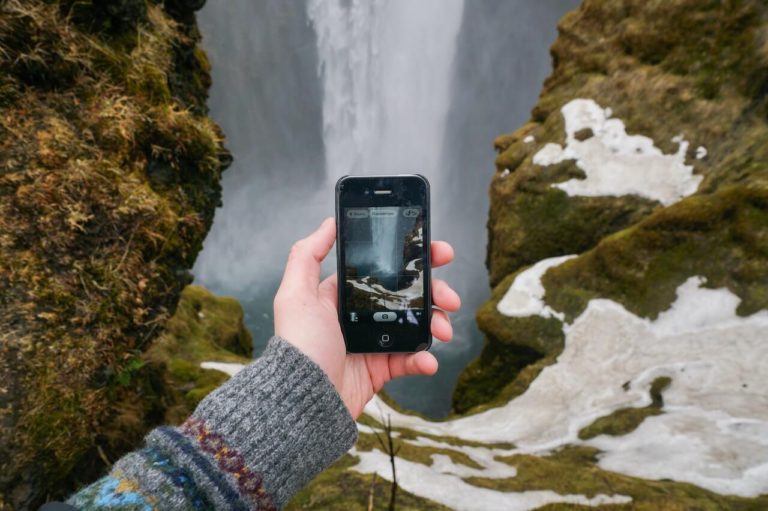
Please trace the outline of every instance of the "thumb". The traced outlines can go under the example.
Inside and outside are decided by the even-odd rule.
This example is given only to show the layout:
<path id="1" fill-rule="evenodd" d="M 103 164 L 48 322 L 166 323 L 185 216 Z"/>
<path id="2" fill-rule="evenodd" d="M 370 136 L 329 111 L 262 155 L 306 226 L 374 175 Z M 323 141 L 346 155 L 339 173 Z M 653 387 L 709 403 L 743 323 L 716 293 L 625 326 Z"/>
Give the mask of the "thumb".
<path id="1" fill-rule="evenodd" d="M 316 293 L 319 284 L 320 270 L 320 264 L 326 257 L 333 245 L 336 237 L 335 221 L 333 217 L 328 217 L 322 223 L 318 229 L 308 236 L 294 243 L 290 251 L 280 288 L 295 289 L 299 288 L 310 289 Z"/>

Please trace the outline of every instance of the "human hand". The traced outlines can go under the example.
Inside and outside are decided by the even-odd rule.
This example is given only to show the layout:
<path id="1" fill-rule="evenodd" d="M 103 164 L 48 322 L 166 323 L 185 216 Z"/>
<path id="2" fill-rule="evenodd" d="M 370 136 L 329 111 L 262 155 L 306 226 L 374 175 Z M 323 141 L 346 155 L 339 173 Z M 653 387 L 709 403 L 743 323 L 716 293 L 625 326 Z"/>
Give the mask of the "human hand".
<path id="1" fill-rule="evenodd" d="M 338 318 L 337 275 L 332 275 L 320 282 L 320 265 L 333 246 L 336 235 L 334 218 L 329 216 L 315 232 L 294 244 L 289 255 L 283 279 L 274 299 L 274 315 L 275 333 L 296 347 L 321 367 L 340 394 L 352 417 L 356 419 L 376 392 L 392 379 L 408 375 L 432 375 L 437 371 L 438 362 L 432 353 L 425 351 L 413 353 L 379 354 L 347 354 Z M 445 311 L 454 312 L 460 308 L 460 297 L 444 281 L 432 278 L 432 297 L 434 305 L 431 326 L 432 335 L 442 341 L 449 341 L 454 333 Z M 453 260 L 453 248 L 446 242 L 436 241 L 431 244 L 432 267 L 444 266 Z"/>

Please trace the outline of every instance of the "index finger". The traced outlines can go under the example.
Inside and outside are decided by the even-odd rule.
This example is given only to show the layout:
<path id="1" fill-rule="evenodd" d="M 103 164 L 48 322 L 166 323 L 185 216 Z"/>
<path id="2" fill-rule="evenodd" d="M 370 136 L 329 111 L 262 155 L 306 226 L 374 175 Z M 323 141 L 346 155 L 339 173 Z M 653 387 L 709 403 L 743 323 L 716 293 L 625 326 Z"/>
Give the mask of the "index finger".
<path id="1" fill-rule="evenodd" d="M 454 258 L 454 250 L 450 244 L 444 241 L 431 241 L 431 259 L 432 267 L 439 267 L 450 263 Z"/>
<path id="2" fill-rule="evenodd" d="M 316 293 L 318 288 L 320 273 L 320 264 L 326 257 L 333 245 L 336 237 L 335 221 L 333 217 L 327 217 L 318 229 L 308 236 L 294 243 L 289 254 L 283 278 L 281 283 L 281 287 L 309 289 Z"/>

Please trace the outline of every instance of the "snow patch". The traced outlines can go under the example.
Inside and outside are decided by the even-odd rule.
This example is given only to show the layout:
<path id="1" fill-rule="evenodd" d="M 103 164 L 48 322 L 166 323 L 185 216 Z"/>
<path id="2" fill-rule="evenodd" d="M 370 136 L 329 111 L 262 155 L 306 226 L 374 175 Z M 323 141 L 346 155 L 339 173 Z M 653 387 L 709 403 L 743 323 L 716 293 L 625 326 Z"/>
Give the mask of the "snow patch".
<path id="1" fill-rule="evenodd" d="M 765 493 L 768 483 L 768 364 L 768 310 L 745 317 L 735 315 L 739 299 L 727 289 L 703 289 L 703 278 L 691 277 L 677 289 L 677 300 L 654 321 L 636 316 L 612 300 L 600 299 L 591 300 L 585 310 L 566 331 L 565 348 L 555 364 L 544 369 L 523 394 L 502 406 L 475 415 L 442 422 L 433 422 L 393 410 L 376 397 L 366 408 L 366 412 L 376 417 L 378 407 L 391 416 L 392 424 L 435 435 L 448 435 L 485 442 L 512 441 L 520 453 L 541 454 L 568 444 L 591 445 L 603 450 L 599 464 L 605 469 L 650 479 L 666 478 L 692 483 L 719 493 L 752 497 Z M 659 376 L 670 376 L 672 383 L 664 392 L 664 414 L 647 418 L 636 430 L 618 437 L 601 436 L 585 441 L 578 440 L 578 430 L 621 408 L 647 406 L 651 401 L 649 391 L 652 381 Z"/>
<path id="2" fill-rule="evenodd" d="M 535 140 L 534 136 L 530 135 L 528 135 L 523 139 L 524 143 L 531 143 L 535 141 Z"/>
<path id="3" fill-rule="evenodd" d="M 354 287 L 363 291 L 369 294 L 371 300 L 378 306 L 391 310 L 398 310 L 410 308 L 410 303 L 423 295 L 423 272 L 419 272 L 417 277 L 413 280 L 409 286 L 399 290 L 394 291 L 386 288 L 380 284 L 371 282 L 371 277 L 368 276 L 357 279 L 348 278 L 346 281 Z M 420 259 L 416 259 L 406 264 L 406 269 L 416 270 L 415 263 Z"/>
<path id="4" fill-rule="evenodd" d="M 201 363 L 200 366 L 201 368 L 206 369 L 216 370 L 225 373 L 231 377 L 235 375 L 247 366 L 243 364 L 235 363 L 227 363 L 221 362 L 207 361 Z"/>
<path id="5" fill-rule="evenodd" d="M 534 315 L 545 317 L 555 317 L 564 322 L 564 314 L 556 311 L 545 304 L 543 300 L 545 292 L 541 279 L 546 271 L 576 256 L 577 255 L 567 255 L 542 260 L 517 275 L 510 287 L 497 305 L 497 310 L 502 314 L 514 317 L 522 317 Z"/>
<path id="6" fill-rule="evenodd" d="M 611 109 L 603 109 L 592 99 L 574 99 L 561 108 L 565 120 L 566 142 L 565 147 L 550 142 L 534 155 L 532 163 L 543 166 L 551 165 L 567 160 L 576 160 L 576 165 L 586 173 L 586 179 L 573 179 L 552 185 L 572 196 L 616 196 L 634 194 L 657 200 L 666 206 L 696 192 L 703 177 L 692 174 L 693 167 L 684 163 L 688 144 L 681 135 L 672 139 L 680 145 L 676 154 L 665 154 L 656 146 L 651 138 L 640 135 L 628 135 L 622 120 L 610 118 Z M 592 136 L 583 140 L 576 139 L 576 133 L 590 128 Z"/>
<path id="7" fill-rule="evenodd" d="M 696 153 L 695 155 L 696 159 L 700 160 L 706 157 L 708 153 L 706 148 L 703 146 L 698 146 L 696 149 Z"/>
<path id="8" fill-rule="evenodd" d="M 591 498 L 581 495 L 562 495 L 549 491 L 504 492 L 474 486 L 463 481 L 460 475 L 439 470 L 445 465 L 434 464 L 430 466 L 398 458 L 396 466 L 398 485 L 409 492 L 426 497 L 454 509 L 470 511 L 476 510 L 501 509 L 512 511 L 520 511 L 534 509 L 550 503 L 569 503 L 587 505 L 622 504 L 631 502 L 631 497 L 620 495 L 611 496 L 599 495 Z M 378 450 L 363 452 L 352 449 L 349 453 L 360 458 L 360 462 L 350 469 L 363 473 L 376 473 L 387 480 L 391 480 L 391 469 L 389 456 Z M 433 456 L 439 460 L 443 457 Z"/>

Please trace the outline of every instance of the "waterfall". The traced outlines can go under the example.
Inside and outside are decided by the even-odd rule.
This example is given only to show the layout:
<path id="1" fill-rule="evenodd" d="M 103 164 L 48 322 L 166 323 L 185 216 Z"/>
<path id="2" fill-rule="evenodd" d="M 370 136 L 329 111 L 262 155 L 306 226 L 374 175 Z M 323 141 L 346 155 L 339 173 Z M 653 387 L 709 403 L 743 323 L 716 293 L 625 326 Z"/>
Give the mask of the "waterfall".
<path id="1" fill-rule="evenodd" d="M 400 215 L 396 213 L 392 216 L 372 215 L 370 219 L 373 260 L 376 261 L 375 273 L 386 275 L 380 282 L 385 287 L 392 290 L 396 289 L 397 278 L 402 264 L 403 254 L 403 239 L 398 239 Z"/>
<path id="2" fill-rule="evenodd" d="M 395 173 L 417 172 L 436 177 L 445 131 L 445 118 L 448 111 L 452 65 L 464 6 L 462 0 L 311 0 L 307 7 L 308 18 L 316 33 L 319 68 L 323 90 L 323 135 L 326 158 L 326 174 L 331 182 L 346 174 Z"/>
<path id="3" fill-rule="evenodd" d="M 557 19 L 579 0 L 473 0 L 464 4 L 463 0 L 230 0 L 206 3 L 198 18 L 205 48 L 212 62 L 213 80 L 209 102 L 211 116 L 222 126 L 235 161 L 223 176 L 223 203 L 193 269 L 196 283 L 241 300 L 258 354 L 273 331 L 272 303 L 291 244 L 308 233 L 333 212 L 333 183 L 343 174 L 419 172 L 432 183 L 432 238 L 448 240 L 456 249 L 456 259 L 449 267 L 436 269 L 435 276 L 450 282 L 462 296 L 462 311 L 451 316 L 456 340 L 450 344 L 435 343 L 432 349 L 440 361 L 440 371 L 432 378 L 408 378 L 387 384 L 387 391 L 403 405 L 437 417 L 447 413 L 458 372 L 480 351 L 483 339 L 474 322 L 474 313 L 488 295 L 485 255 L 488 186 L 493 173 L 492 138 L 524 124 L 550 66 L 547 48 L 554 39 Z M 324 276 L 336 270 L 333 252 L 322 265 Z"/>

